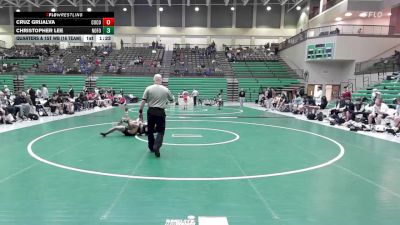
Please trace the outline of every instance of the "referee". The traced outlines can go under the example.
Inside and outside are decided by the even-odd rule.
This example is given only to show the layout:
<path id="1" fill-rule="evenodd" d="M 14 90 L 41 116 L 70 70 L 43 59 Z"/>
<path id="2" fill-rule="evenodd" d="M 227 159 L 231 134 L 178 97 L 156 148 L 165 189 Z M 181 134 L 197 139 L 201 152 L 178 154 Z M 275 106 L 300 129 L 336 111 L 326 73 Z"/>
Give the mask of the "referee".
<path id="1" fill-rule="evenodd" d="M 174 98 L 169 89 L 162 85 L 162 77 L 159 73 L 154 76 L 154 84 L 146 88 L 143 95 L 139 110 L 139 116 L 140 120 L 143 120 L 143 109 L 147 101 L 148 104 L 147 118 L 148 128 L 148 147 L 150 151 L 155 153 L 156 157 L 160 157 L 160 149 L 162 145 L 165 129 L 166 124 L 165 119 L 166 115 L 164 110 L 168 104 L 168 102 L 173 102 Z M 154 133 L 157 132 L 157 136 L 158 137 L 154 138 Z"/>

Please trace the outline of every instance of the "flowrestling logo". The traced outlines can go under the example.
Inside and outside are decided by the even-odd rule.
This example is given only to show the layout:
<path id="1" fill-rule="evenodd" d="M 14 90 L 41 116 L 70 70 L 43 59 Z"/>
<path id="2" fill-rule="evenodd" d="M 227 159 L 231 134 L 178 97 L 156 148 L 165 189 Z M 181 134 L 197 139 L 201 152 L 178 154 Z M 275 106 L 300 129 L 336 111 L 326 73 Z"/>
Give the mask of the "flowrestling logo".
<path id="1" fill-rule="evenodd" d="M 166 219 L 165 225 L 196 225 L 196 219 L 195 221 L 196 217 L 191 215 L 186 218 L 188 219 Z"/>

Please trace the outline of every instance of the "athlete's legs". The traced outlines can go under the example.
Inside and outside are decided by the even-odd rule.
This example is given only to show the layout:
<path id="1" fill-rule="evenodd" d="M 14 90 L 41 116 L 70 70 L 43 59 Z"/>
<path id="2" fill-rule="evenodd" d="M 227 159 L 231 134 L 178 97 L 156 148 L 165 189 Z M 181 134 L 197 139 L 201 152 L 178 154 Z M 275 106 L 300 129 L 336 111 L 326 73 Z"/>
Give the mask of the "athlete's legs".
<path id="1" fill-rule="evenodd" d="M 113 127 L 106 132 L 104 133 L 99 133 L 104 137 L 108 136 L 107 135 L 116 131 L 124 132 L 125 130 L 125 126 L 119 126 L 121 125 Z"/>

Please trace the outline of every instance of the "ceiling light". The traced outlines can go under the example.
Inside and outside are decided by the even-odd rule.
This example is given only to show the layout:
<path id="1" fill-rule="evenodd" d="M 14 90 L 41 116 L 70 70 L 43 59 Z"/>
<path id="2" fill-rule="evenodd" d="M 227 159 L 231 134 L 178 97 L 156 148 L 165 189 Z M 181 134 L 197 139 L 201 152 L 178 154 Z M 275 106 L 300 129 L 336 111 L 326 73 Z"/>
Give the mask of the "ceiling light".
<path id="1" fill-rule="evenodd" d="M 300 11 L 301 10 L 301 6 L 298 6 L 297 5 L 296 10 Z"/>
<path id="2" fill-rule="evenodd" d="M 125 7 L 122 9 L 125 13 L 127 10 L 127 8 Z"/>
<path id="3" fill-rule="evenodd" d="M 348 12 L 344 14 L 346 15 L 344 16 L 348 17 L 352 16 L 352 13 L 350 12 Z"/>
<path id="4" fill-rule="evenodd" d="M 91 12 L 92 10 L 93 9 L 89 7 L 88 9 L 87 7 L 87 12 Z"/>
<path id="5" fill-rule="evenodd" d="M 386 14 L 389 16 L 390 16 L 393 14 L 391 13 Z"/>
<path id="6" fill-rule="evenodd" d="M 336 16 L 335 21 L 339 21 L 337 22 L 342 21 L 342 18 L 341 17 L 337 17 Z"/>
<path id="7" fill-rule="evenodd" d="M 16 12 L 21 12 L 21 10 L 20 9 L 16 9 Z"/>
<path id="8" fill-rule="evenodd" d="M 196 13 L 197 12 L 199 11 L 199 7 L 197 5 L 195 8 Z"/>
<path id="9" fill-rule="evenodd" d="M 162 12 L 163 12 L 163 7 L 159 7 L 159 11 Z"/>
<path id="10" fill-rule="evenodd" d="M 56 12 L 56 9 L 55 8 L 51 8 L 51 12 Z"/>
<path id="11" fill-rule="evenodd" d="M 230 9 L 232 10 L 230 11 L 234 11 L 235 9 L 236 8 L 232 6 Z"/>
<path id="12" fill-rule="evenodd" d="M 267 6 L 266 9 L 268 11 L 270 11 L 272 9 L 271 6 Z"/>
<path id="13" fill-rule="evenodd" d="M 367 17 L 367 13 L 365 12 L 361 13 L 358 15 L 361 17 Z"/>

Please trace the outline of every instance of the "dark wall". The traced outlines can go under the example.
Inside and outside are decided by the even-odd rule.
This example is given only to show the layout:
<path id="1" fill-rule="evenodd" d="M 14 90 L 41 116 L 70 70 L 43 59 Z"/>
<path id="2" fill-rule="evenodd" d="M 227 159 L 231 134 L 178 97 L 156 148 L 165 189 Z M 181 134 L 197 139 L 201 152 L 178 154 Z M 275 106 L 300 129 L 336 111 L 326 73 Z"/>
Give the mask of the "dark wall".
<path id="1" fill-rule="evenodd" d="M 281 10 L 281 6 L 276 4 L 270 6 L 273 8 L 269 11 L 267 11 L 265 6 L 259 5 L 257 8 L 257 16 L 256 27 L 259 28 L 280 28 Z"/>
<path id="2" fill-rule="evenodd" d="M 299 10 L 299 11 L 295 9 L 292 9 L 290 12 L 285 14 L 284 21 L 284 27 L 287 28 L 293 28 L 297 27 L 297 24 L 301 14 L 303 11 L 304 10 Z"/>
<path id="3" fill-rule="evenodd" d="M 156 13 L 158 9 L 153 5 L 152 7 L 147 5 L 135 5 L 134 7 L 135 21 L 135 26 L 140 27 L 153 27 L 157 26 L 157 15 Z M 147 0 L 136 0 L 135 3 L 140 4 L 147 4 Z"/>
<path id="4" fill-rule="evenodd" d="M 109 11 L 114 11 L 115 25 L 116 26 L 132 26 L 131 20 L 131 16 L 132 10 L 130 6 L 128 4 L 127 6 L 123 6 L 109 7 Z M 123 8 L 127 8 L 127 11 L 123 11 Z"/>
<path id="5" fill-rule="evenodd" d="M 170 7 L 171 6 L 164 6 L 163 4 L 164 11 L 162 12 L 160 12 L 160 26 L 165 27 L 182 27 L 182 6 L 174 5 Z"/>
<path id="6" fill-rule="evenodd" d="M 244 6 L 239 4 L 237 4 L 236 11 L 236 27 L 239 28 L 252 28 L 253 14 L 253 7 L 252 5 L 248 5 Z"/>
<path id="7" fill-rule="evenodd" d="M 10 25 L 10 20 L 9 9 L 8 7 L 6 8 L 1 8 L 0 11 L 0 25 Z"/>
<path id="8" fill-rule="evenodd" d="M 197 12 L 194 10 L 196 6 L 192 5 L 188 7 L 186 7 L 185 12 L 186 16 L 185 23 L 186 27 L 207 27 L 207 7 L 202 5 L 203 6 L 198 6 L 200 9 L 201 10 Z"/>
<path id="9" fill-rule="evenodd" d="M 212 2 L 216 4 L 220 4 L 222 5 L 215 5 L 211 7 L 211 27 L 216 28 L 227 28 L 232 27 L 232 17 L 233 13 L 230 9 L 231 6 L 227 6 L 223 5 L 224 4 L 224 0 L 215 0 Z"/>

